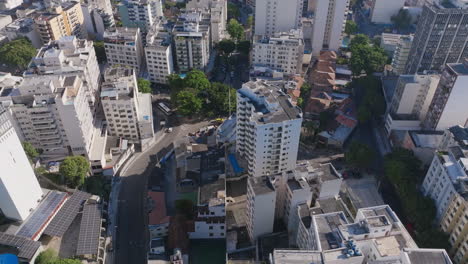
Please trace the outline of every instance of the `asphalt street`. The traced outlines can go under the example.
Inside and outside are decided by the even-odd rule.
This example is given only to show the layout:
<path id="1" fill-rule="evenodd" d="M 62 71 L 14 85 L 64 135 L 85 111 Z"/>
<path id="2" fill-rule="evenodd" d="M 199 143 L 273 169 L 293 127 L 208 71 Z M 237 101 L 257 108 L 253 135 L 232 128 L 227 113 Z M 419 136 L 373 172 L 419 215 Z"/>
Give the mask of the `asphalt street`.
<path id="1" fill-rule="evenodd" d="M 139 264 L 147 263 L 147 252 L 149 240 L 149 236 L 147 228 L 147 214 L 148 208 L 146 208 L 147 189 L 148 178 L 157 163 L 169 149 L 171 144 L 177 139 L 197 130 L 207 124 L 206 121 L 201 123 L 188 124 L 173 126 L 173 133 L 165 133 L 161 131 L 156 134 L 155 143 L 148 149 L 145 152 L 137 153 L 129 161 L 122 170 L 120 174 L 121 180 L 120 191 L 118 197 L 118 205 L 116 227 L 116 242 L 114 246 L 114 263 L 121 264 Z"/>

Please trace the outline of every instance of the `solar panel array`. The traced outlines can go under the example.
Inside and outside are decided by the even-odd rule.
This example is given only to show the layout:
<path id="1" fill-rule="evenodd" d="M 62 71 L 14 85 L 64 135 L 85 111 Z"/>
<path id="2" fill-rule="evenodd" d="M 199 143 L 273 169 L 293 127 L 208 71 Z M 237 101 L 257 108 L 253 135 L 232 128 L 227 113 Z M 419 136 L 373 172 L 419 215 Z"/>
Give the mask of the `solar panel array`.
<path id="1" fill-rule="evenodd" d="M 75 191 L 62 207 L 47 227 L 44 232 L 46 235 L 58 237 L 62 237 L 68 229 L 78 213 L 82 205 L 85 201 L 91 197 L 91 194 L 85 192 L 79 191 Z"/>
<path id="2" fill-rule="evenodd" d="M 34 255 L 37 251 L 41 245 L 41 243 L 39 242 L 30 240 L 26 238 L 14 235 L 4 233 L 0 232 L 0 245 L 6 245 L 4 246 L 14 247 L 18 249 L 18 257 L 23 259 L 30 260 Z"/>
<path id="3" fill-rule="evenodd" d="M 85 204 L 84 206 L 82 218 L 80 226 L 80 232 L 78 242 L 76 255 L 80 256 L 85 255 L 96 255 L 98 252 L 99 241 L 101 229 L 101 213 L 99 208 L 97 204 Z"/>
<path id="4" fill-rule="evenodd" d="M 54 191 L 50 191 L 43 201 L 39 205 L 32 213 L 28 219 L 26 220 L 24 224 L 20 226 L 19 230 L 17 231 L 16 235 L 21 236 L 32 239 L 35 239 L 35 237 L 40 231 L 58 208 L 62 202 L 63 203 L 67 196 L 67 194 L 65 193 Z"/>

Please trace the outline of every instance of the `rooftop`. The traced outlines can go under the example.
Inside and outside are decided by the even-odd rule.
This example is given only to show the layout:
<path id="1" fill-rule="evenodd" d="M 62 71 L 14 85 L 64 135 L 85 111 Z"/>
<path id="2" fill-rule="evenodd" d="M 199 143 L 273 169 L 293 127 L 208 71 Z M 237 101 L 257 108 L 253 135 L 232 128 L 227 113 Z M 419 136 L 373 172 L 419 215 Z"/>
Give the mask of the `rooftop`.
<path id="1" fill-rule="evenodd" d="M 348 224 L 347 220 L 345 216 L 342 212 L 337 212 L 333 213 L 313 216 L 314 221 L 317 229 L 318 234 L 318 238 L 316 238 L 320 244 L 322 250 L 328 250 L 333 249 L 340 248 L 342 243 L 342 237 L 339 233 L 339 228 L 340 226 Z"/>
<path id="2" fill-rule="evenodd" d="M 265 176 L 261 177 L 252 177 L 248 178 L 248 183 L 252 188 L 255 195 L 261 195 L 270 193 L 275 192 L 275 189 L 271 182 L 269 178 Z"/>
<path id="3" fill-rule="evenodd" d="M 225 182 L 225 178 L 220 178 L 216 181 L 211 183 L 205 184 L 199 188 L 199 205 L 206 205 L 213 206 L 226 203 L 225 202 L 226 190 Z"/>
<path id="4" fill-rule="evenodd" d="M 149 205 L 150 209 L 148 225 L 157 225 L 161 224 L 168 223 L 170 219 L 170 216 L 168 216 L 166 210 L 165 197 L 165 193 L 163 192 L 157 192 L 149 191 L 148 193 L 149 201 Z"/>
<path id="5" fill-rule="evenodd" d="M 319 264 L 323 263 L 322 255 L 320 252 L 307 250 L 299 250 L 279 249 L 275 249 L 272 255 L 273 263 L 276 264 L 309 264 L 307 263 Z"/>

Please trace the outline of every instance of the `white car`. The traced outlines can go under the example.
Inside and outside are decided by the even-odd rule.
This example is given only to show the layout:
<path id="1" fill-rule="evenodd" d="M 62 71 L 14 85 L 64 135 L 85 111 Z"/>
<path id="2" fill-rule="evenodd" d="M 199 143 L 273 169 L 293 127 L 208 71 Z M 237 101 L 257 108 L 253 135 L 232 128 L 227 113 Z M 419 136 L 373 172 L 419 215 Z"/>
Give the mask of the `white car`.
<path id="1" fill-rule="evenodd" d="M 170 133 L 174 130 L 171 128 L 167 128 L 165 132 L 168 133 Z"/>

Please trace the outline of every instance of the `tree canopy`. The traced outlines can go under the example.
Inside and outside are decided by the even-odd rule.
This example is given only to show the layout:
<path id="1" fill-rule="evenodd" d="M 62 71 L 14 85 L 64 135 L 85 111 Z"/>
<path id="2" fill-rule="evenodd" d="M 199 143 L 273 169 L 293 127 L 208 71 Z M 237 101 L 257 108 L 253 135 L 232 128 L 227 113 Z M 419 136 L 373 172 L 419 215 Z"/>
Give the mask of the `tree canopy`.
<path id="1" fill-rule="evenodd" d="M 54 250 L 50 249 L 47 249 L 39 254 L 35 260 L 35 264 L 81 264 L 81 261 L 76 259 L 67 259 L 59 258 Z"/>
<path id="2" fill-rule="evenodd" d="M 408 11 L 409 10 L 401 8 L 397 14 L 391 17 L 391 20 L 394 24 L 396 28 L 400 29 L 404 29 L 408 28 L 411 24 L 411 16 Z"/>
<path id="3" fill-rule="evenodd" d="M 236 44 L 232 40 L 226 39 L 222 39 L 218 44 L 218 50 L 222 52 L 221 53 L 227 56 L 229 56 L 236 48 Z"/>
<path id="4" fill-rule="evenodd" d="M 68 156 L 60 165 L 59 170 L 60 174 L 64 177 L 69 186 L 73 188 L 80 186 L 84 183 L 84 179 L 87 174 L 89 170 L 90 165 L 86 158 L 79 156 Z"/>
<path id="5" fill-rule="evenodd" d="M 94 41 L 94 48 L 99 65 L 100 64 L 104 63 L 107 61 L 107 57 L 106 56 L 104 42 L 102 41 Z"/>
<path id="6" fill-rule="evenodd" d="M 345 28 L 345 32 L 347 35 L 351 35 L 356 33 L 358 29 L 358 28 L 357 24 L 353 21 L 351 20 L 347 20 L 346 23 Z"/>
<path id="7" fill-rule="evenodd" d="M 244 34 L 244 30 L 243 26 L 235 19 L 234 18 L 230 19 L 228 24 L 227 26 L 227 30 L 232 39 L 233 39 L 237 42 L 241 41 L 243 38 Z"/>
<path id="8" fill-rule="evenodd" d="M 365 123 L 371 119 L 379 117 L 385 113 L 385 109 L 386 105 L 385 100 L 381 91 L 381 81 L 372 75 L 367 75 L 354 80 L 352 85 L 360 88 L 358 89 L 363 89 L 363 97 L 358 108 L 357 115 L 358 119 L 361 123 Z"/>
<path id="9" fill-rule="evenodd" d="M 237 45 L 237 51 L 244 55 L 248 56 L 250 52 L 251 46 L 251 45 L 250 41 L 246 40 L 244 41 L 240 41 Z"/>
<path id="10" fill-rule="evenodd" d="M 25 152 L 29 159 L 32 160 L 38 157 L 40 153 L 39 152 L 39 151 L 34 148 L 31 143 L 27 142 L 22 142 L 22 145 Z"/>
<path id="11" fill-rule="evenodd" d="M 150 81 L 143 78 L 138 78 L 137 83 L 138 89 L 140 93 L 150 93 L 152 92 L 151 83 Z"/>
<path id="12" fill-rule="evenodd" d="M 367 145 L 356 141 L 354 141 L 350 144 L 349 148 L 345 153 L 345 158 L 347 163 L 352 166 L 359 169 L 364 169 L 369 168 L 374 160 L 375 154 L 373 150 Z"/>
<path id="13" fill-rule="evenodd" d="M 29 40 L 25 38 L 19 38 L 14 40 L 7 43 L 0 47 L 0 62 L 14 68 L 22 69 L 26 68 L 30 61 L 36 54 L 36 50 Z"/>
<path id="14" fill-rule="evenodd" d="M 352 73 L 356 76 L 361 75 L 364 71 L 368 76 L 375 72 L 384 70 L 383 67 L 387 61 L 387 55 L 383 49 L 378 46 L 370 44 L 369 38 L 365 35 L 361 34 L 357 34 L 350 42 L 351 58 L 349 62 Z"/>
<path id="15" fill-rule="evenodd" d="M 171 99 L 173 103 L 177 108 L 179 113 L 185 116 L 190 116 L 196 114 L 203 114 L 209 116 L 216 116 L 228 114 L 229 110 L 234 111 L 236 106 L 236 90 L 229 86 L 219 83 L 210 83 L 204 73 L 198 70 L 191 70 L 184 79 L 177 75 L 173 75 L 169 76 L 169 85 L 171 92 Z"/>
<path id="16" fill-rule="evenodd" d="M 240 12 L 239 7 L 235 4 L 233 3 L 229 3 L 227 4 L 228 18 L 234 18 L 236 19 L 240 17 Z"/>

